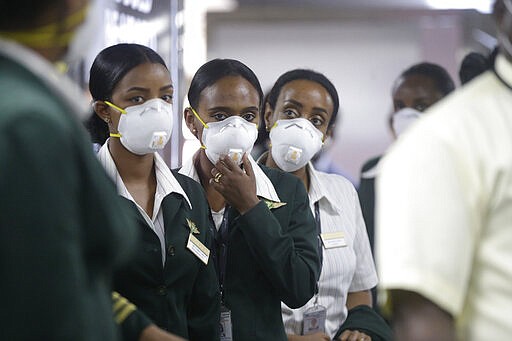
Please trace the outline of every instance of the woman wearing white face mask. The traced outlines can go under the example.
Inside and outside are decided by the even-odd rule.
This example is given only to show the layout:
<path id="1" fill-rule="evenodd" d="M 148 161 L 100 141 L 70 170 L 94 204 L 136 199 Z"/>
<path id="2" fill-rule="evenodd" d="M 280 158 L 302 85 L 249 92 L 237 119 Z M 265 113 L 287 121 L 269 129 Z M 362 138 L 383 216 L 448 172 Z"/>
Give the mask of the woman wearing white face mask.
<path id="1" fill-rule="evenodd" d="M 262 92 L 258 79 L 248 67 L 236 60 L 217 59 L 204 64 L 195 74 L 188 93 L 188 99 L 191 106 L 185 110 L 184 116 L 189 129 L 202 142 L 202 148 L 179 170 L 202 184 L 206 192 L 216 229 L 215 234 L 219 283 L 222 298 L 221 319 L 222 332 L 221 340 L 286 340 L 280 309 L 281 300 L 294 307 L 303 306 L 313 295 L 319 268 L 314 220 L 308 208 L 307 194 L 299 180 L 285 173 L 258 166 L 249 154 L 256 139 L 258 121 Z"/>
<path id="2" fill-rule="evenodd" d="M 314 214 L 317 226 L 318 246 L 322 256 L 322 268 L 316 294 L 307 304 L 298 309 L 292 309 L 283 303 L 282 314 L 289 340 L 383 340 L 387 340 L 389 331 L 385 323 L 371 308 L 371 298 L 370 289 L 377 284 L 377 278 L 370 248 L 355 189 L 348 180 L 339 175 L 323 173 L 315 170 L 310 162 L 311 158 L 320 150 L 324 139 L 332 131 L 339 105 L 338 93 L 332 83 L 323 75 L 310 70 L 296 69 L 283 74 L 276 82 L 268 95 L 265 110 L 265 123 L 270 132 L 270 151 L 262 156 L 259 161 L 270 167 L 278 168 L 291 173 L 300 178 L 308 190 L 311 210 Z M 380 324 L 380 329 L 375 327 L 372 323 Z"/>
<path id="3" fill-rule="evenodd" d="M 170 170 L 156 151 L 162 149 L 169 139 L 172 128 L 172 104 L 173 88 L 168 70 L 160 56 L 147 47 L 134 44 L 120 44 L 104 49 L 96 58 L 91 68 L 89 86 L 94 102 L 95 115 L 90 127 L 96 138 L 111 136 L 98 152 L 99 160 L 116 184 L 119 195 L 123 197 L 125 202 L 136 213 L 141 240 L 135 252 L 135 258 L 114 274 L 114 289 L 131 301 L 161 328 L 191 340 L 218 340 L 219 298 L 214 265 L 209 256 L 212 241 L 207 202 L 200 186 L 190 179 Z"/>

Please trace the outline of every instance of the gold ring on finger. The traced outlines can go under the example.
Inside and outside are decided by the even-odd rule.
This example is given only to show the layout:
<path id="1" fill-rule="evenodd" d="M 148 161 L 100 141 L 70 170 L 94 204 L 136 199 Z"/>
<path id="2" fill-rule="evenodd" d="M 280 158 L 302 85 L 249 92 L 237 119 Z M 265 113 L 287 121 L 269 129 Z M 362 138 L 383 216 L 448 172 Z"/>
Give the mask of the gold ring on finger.
<path id="1" fill-rule="evenodd" d="M 220 180 L 223 175 L 221 172 L 218 172 L 214 177 L 214 182 L 219 183 L 220 183 Z"/>

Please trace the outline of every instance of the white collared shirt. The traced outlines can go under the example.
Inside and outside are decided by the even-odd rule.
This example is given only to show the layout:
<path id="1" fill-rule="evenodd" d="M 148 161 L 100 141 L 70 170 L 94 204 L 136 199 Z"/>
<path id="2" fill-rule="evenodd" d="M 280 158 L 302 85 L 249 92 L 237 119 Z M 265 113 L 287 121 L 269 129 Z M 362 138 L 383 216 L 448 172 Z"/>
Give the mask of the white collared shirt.
<path id="1" fill-rule="evenodd" d="M 310 178 L 309 198 L 311 211 L 315 212 L 314 205 L 318 201 L 322 233 L 342 232 L 347 246 L 327 249 L 323 247 L 323 261 L 319 284 L 318 303 L 327 309 L 326 328 L 326 334 L 332 338 L 347 317 L 346 299 L 349 292 L 368 290 L 377 285 L 377 276 L 369 242 L 356 191 L 351 183 L 342 176 L 318 171 L 317 172 L 310 162 L 307 167 Z M 302 331 L 303 312 L 314 305 L 315 296 L 307 304 L 298 309 L 291 309 L 283 303 L 282 308 L 283 319 L 287 333 L 300 335 Z"/>
<path id="2" fill-rule="evenodd" d="M 248 158 L 251 164 L 253 171 L 255 175 L 256 183 L 256 192 L 257 196 L 275 202 L 281 202 L 279 197 L 271 181 L 261 169 L 254 159 L 248 154 Z M 194 166 L 194 160 L 197 156 L 198 151 L 194 156 L 184 163 L 182 167 L 179 171 L 179 173 L 187 176 L 200 183 L 199 175 L 196 170 Z M 223 210 L 216 212 L 211 210 L 215 225 L 218 230 L 223 219 L 218 218 Z"/>
<path id="3" fill-rule="evenodd" d="M 159 239 L 161 246 L 162 264 L 165 264 L 166 251 L 165 236 L 165 229 L 163 216 L 163 212 L 161 208 L 161 203 L 166 196 L 172 193 L 177 193 L 184 197 L 191 209 L 193 208 L 187 195 L 166 164 L 158 153 L 154 153 L 155 173 L 157 182 L 152 217 L 149 217 L 143 208 L 137 204 L 127 189 L 116 167 L 108 148 L 108 140 L 100 149 L 98 153 L 98 158 L 108 174 L 114 182 L 116 186 L 119 195 L 135 203 L 136 206 L 150 228 L 155 232 Z"/>

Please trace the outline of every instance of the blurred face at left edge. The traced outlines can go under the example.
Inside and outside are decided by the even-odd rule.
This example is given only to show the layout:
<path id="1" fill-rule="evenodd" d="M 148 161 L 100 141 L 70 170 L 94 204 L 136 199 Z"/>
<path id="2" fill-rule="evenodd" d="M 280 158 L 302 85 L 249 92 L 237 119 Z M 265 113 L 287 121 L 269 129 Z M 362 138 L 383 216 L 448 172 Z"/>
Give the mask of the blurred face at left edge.
<path id="1" fill-rule="evenodd" d="M 74 38 L 76 37 L 77 29 L 83 25 L 87 16 L 90 3 L 88 0 L 41 0 L 37 1 L 31 0 L 2 0 L 0 6 L 0 37 L 5 39 L 12 40 L 33 50 L 38 53 L 51 62 L 57 61 L 63 58 L 67 52 Z"/>

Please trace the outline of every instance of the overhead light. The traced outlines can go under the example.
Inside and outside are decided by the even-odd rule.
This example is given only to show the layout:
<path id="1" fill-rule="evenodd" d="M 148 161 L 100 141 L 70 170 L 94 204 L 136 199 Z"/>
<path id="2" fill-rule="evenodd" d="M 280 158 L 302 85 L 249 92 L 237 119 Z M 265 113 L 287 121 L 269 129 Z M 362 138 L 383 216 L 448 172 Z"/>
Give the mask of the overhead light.
<path id="1" fill-rule="evenodd" d="M 482 13 L 492 13 L 492 6 L 495 0 L 426 0 L 426 4 L 432 9 L 439 9 L 437 10 L 446 9 L 473 9 L 478 11 Z"/>
<path id="2" fill-rule="evenodd" d="M 238 6 L 238 1 L 236 0 L 209 0 L 204 4 L 209 12 L 229 12 L 235 10 Z"/>

